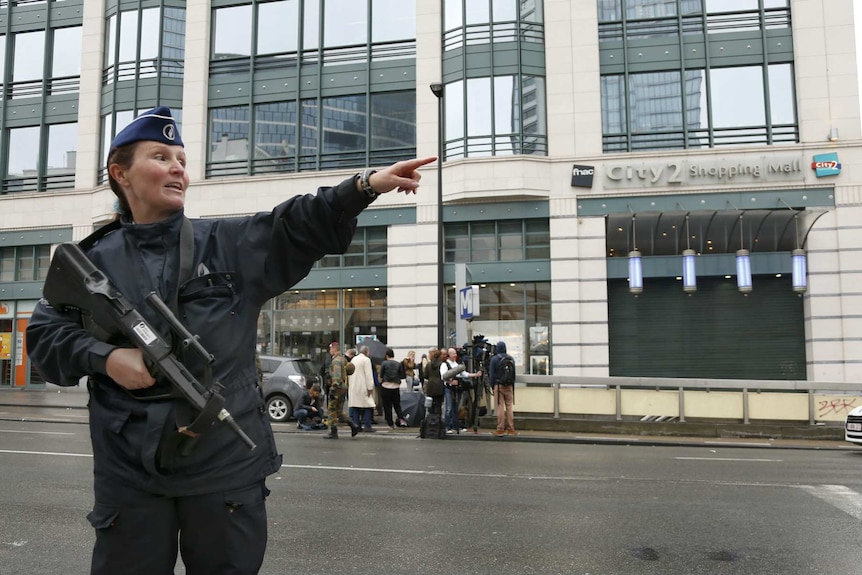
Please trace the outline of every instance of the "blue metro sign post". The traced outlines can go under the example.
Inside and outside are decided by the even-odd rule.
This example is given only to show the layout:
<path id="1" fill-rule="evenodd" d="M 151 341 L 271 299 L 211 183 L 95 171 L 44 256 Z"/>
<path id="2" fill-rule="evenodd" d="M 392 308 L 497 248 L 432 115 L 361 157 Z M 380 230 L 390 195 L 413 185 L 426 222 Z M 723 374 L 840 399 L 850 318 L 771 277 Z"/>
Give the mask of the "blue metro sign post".
<path id="1" fill-rule="evenodd" d="M 479 289 L 479 285 L 472 285 L 460 290 L 458 301 L 461 320 L 471 321 L 475 317 L 480 315 Z"/>

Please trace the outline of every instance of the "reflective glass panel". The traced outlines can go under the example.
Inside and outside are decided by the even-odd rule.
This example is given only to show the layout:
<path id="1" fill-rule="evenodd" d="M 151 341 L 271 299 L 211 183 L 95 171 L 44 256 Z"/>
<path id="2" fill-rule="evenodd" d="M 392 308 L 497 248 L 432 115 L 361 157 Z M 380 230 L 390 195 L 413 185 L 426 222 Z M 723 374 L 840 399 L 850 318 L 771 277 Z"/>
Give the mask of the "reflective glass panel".
<path id="1" fill-rule="evenodd" d="M 517 261 L 524 258 L 523 248 L 522 221 L 519 219 L 514 221 L 499 221 L 498 228 L 499 233 L 498 238 L 499 260 L 504 261 Z"/>
<path id="2" fill-rule="evenodd" d="M 739 11 L 759 10 L 758 0 L 706 0 L 706 7 L 708 13 Z"/>
<path id="3" fill-rule="evenodd" d="M 258 26 L 257 55 L 289 52 L 297 51 L 297 40 L 299 0 L 283 0 L 276 2 L 271 2 L 258 5 Z"/>
<path id="4" fill-rule="evenodd" d="M 365 151 L 366 147 L 366 123 L 367 117 L 366 96 L 360 95 L 338 97 L 322 99 L 323 121 L 323 141 L 322 152 L 327 153 L 332 152 Z"/>
<path id="5" fill-rule="evenodd" d="M 451 140 L 458 139 L 464 137 L 464 97 L 463 93 L 464 85 L 462 80 L 445 85 L 445 92 L 444 106 L 445 118 L 445 140 Z"/>
<path id="6" fill-rule="evenodd" d="M 492 133 L 492 112 L 493 108 L 491 104 L 491 78 L 472 78 L 467 80 L 467 135 L 471 136 L 488 135 Z"/>
<path id="7" fill-rule="evenodd" d="M 138 16 L 138 11 L 134 10 L 120 13 L 119 53 L 119 62 L 133 62 L 137 60 Z"/>
<path id="8" fill-rule="evenodd" d="M 153 60 L 158 58 L 160 42 L 160 10 L 157 8 L 142 9 L 141 16 L 141 35 L 140 39 L 141 45 L 140 60 Z"/>
<path id="9" fill-rule="evenodd" d="M 78 26 L 77 27 L 63 28 L 54 30 L 54 40 L 52 66 L 52 77 L 76 76 L 80 76 L 81 50 L 81 34 L 82 28 Z"/>
<path id="10" fill-rule="evenodd" d="M 494 78 L 494 125 L 496 134 L 509 134 L 519 132 L 518 96 L 515 76 L 498 76 Z"/>
<path id="11" fill-rule="evenodd" d="M 614 21 L 620 20 L 622 16 L 621 3 L 622 0 L 598 0 L 598 18 L 599 22 Z"/>
<path id="12" fill-rule="evenodd" d="M 115 57 L 116 39 L 117 31 L 116 27 L 117 19 L 116 13 L 107 20 L 106 27 L 105 61 L 105 69 L 115 63 Z"/>
<path id="13" fill-rule="evenodd" d="M 494 261 L 498 258 L 496 256 L 495 233 L 495 222 L 483 222 L 481 223 L 474 223 L 470 226 L 471 230 L 471 248 L 470 261 Z"/>
<path id="14" fill-rule="evenodd" d="M 324 47 L 334 47 L 361 44 L 367 43 L 367 32 L 368 0 L 327 0 L 324 4 Z"/>
<path id="15" fill-rule="evenodd" d="M 215 162 L 222 161 L 243 160 L 248 158 L 249 124 L 249 106 L 236 106 L 234 107 L 218 108 L 210 110 L 210 160 Z"/>
<path id="16" fill-rule="evenodd" d="M 547 118 L 546 107 L 545 78 L 534 76 L 523 76 L 521 80 L 522 84 L 521 114 L 524 136 L 539 135 L 547 135 Z M 532 153 L 525 149 L 523 153 Z"/>
<path id="17" fill-rule="evenodd" d="M 682 100 L 681 95 L 680 72 L 674 71 L 638 74 L 632 74 L 629 78 L 629 104 L 631 127 L 632 133 L 638 133 L 682 129 Z"/>
<path id="18" fill-rule="evenodd" d="M 37 175 L 40 141 L 40 127 L 34 125 L 33 127 L 15 128 L 9 130 L 8 176 L 22 176 L 33 177 Z"/>
<path id="19" fill-rule="evenodd" d="M 163 63 L 162 72 L 165 77 L 183 77 L 184 71 L 182 63 L 184 59 L 185 35 L 185 9 L 171 8 L 166 7 L 164 11 L 163 28 L 163 46 L 162 59 Z"/>
<path id="20" fill-rule="evenodd" d="M 78 129 L 78 123 L 48 125 L 48 150 L 46 176 L 65 174 L 73 174 L 75 169 Z"/>
<path id="21" fill-rule="evenodd" d="M 301 138 L 300 142 L 301 148 L 302 155 L 316 155 L 319 146 L 318 141 L 318 108 L 317 101 L 313 99 L 309 99 L 301 101 Z"/>
<path id="22" fill-rule="evenodd" d="M 610 134 L 622 133 L 626 131 L 627 118 L 625 104 L 624 77 L 619 75 L 601 77 L 602 118 L 603 134 Z"/>
<path id="23" fill-rule="evenodd" d="M 445 20 L 444 29 L 449 30 L 463 26 L 462 0 L 445 0 L 444 17 Z"/>
<path id="24" fill-rule="evenodd" d="M 543 0 L 519 0 L 521 20 L 525 22 L 540 23 L 544 22 L 543 13 Z"/>
<path id="25" fill-rule="evenodd" d="M 0 86 L 5 82 L 5 74 L 6 36 L 4 35 L 0 35 Z"/>
<path id="26" fill-rule="evenodd" d="M 488 0 L 465 0 L 465 7 L 466 25 L 481 24 L 486 24 L 490 22 L 490 6 Z"/>
<path id="27" fill-rule="evenodd" d="M 763 80 L 763 71 L 761 66 L 710 69 L 712 118 L 713 126 L 717 128 L 727 127 L 760 126 L 765 125 L 765 114 Z"/>
<path id="28" fill-rule="evenodd" d="M 11 247 L 2 247 L 0 250 L 0 281 L 7 282 L 15 281 L 15 248 Z"/>
<path id="29" fill-rule="evenodd" d="M 315 49 L 319 47 L 319 29 L 320 11 L 319 0 L 305 0 L 303 4 L 303 49 Z"/>
<path id="30" fill-rule="evenodd" d="M 271 158 L 293 157 L 296 153 L 297 102 L 292 101 L 256 105 L 255 111 L 255 150 L 258 157 Z"/>
<path id="31" fill-rule="evenodd" d="M 40 80 L 43 76 L 43 67 L 45 51 L 45 31 L 36 31 L 34 32 L 20 33 L 14 34 L 14 47 L 13 82 L 33 80 Z"/>
<path id="32" fill-rule="evenodd" d="M 792 124 L 796 122 L 794 99 L 792 66 L 788 64 L 777 64 L 768 66 L 771 124 Z"/>
<path id="33" fill-rule="evenodd" d="M 406 2 L 402 0 L 372 0 L 372 42 L 385 42 L 403 40 L 416 40 L 416 25 L 415 2 Z"/>
<path id="34" fill-rule="evenodd" d="M 517 4 L 516 0 L 492 0 L 493 21 L 496 22 L 513 21 L 517 20 Z"/>
<path id="35" fill-rule="evenodd" d="M 371 142 L 372 149 L 407 147 L 416 147 L 416 123 L 415 92 L 405 92 L 385 93 L 372 95 Z"/>
<path id="36" fill-rule="evenodd" d="M 251 37 L 252 5 L 246 5 L 218 9 L 214 11 L 213 39 L 213 59 L 222 59 L 236 57 L 250 56 L 251 48 Z"/>
<path id="37" fill-rule="evenodd" d="M 365 228 L 367 251 L 367 265 L 372 266 L 383 266 L 387 265 L 387 231 L 386 227 L 378 226 Z"/>
<path id="38" fill-rule="evenodd" d="M 628 0 L 626 3 L 626 15 L 627 19 L 634 19 L 657 18 L 676 16 L 677 12 L 677 0 Z"/>

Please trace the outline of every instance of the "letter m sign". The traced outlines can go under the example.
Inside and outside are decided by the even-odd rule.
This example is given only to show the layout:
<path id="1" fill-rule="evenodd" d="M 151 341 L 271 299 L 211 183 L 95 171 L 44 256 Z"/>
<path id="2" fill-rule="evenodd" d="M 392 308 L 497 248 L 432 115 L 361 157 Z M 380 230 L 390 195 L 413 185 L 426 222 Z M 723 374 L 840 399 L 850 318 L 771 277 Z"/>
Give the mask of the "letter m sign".
<path id="1" fill-rule="evenodd" d="M 470 320 L 480 315 L 479 310 L 480 306 L 479 297 L 479 285 L 473 285 L 459 290 L 459 301 L 460 319 L 465 320 Z"/>

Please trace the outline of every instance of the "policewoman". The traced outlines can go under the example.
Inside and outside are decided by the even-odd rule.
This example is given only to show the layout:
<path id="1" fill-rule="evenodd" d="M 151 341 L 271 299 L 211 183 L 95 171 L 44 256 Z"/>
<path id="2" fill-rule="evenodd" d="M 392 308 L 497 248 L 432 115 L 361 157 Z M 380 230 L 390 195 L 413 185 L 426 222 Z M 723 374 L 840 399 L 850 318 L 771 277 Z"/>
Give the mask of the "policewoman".
<path id="1" fill-rule="evenodd" d="M 216 422 L 193 438 L 180 431 L 196 416 L 185 399 L 140 400 L 132 395 L 160 395 L 170 384 L 154 378 L 145 365 L 141 351 L 124 342 L 99 340 L 97 332 L 84 328 L 80 314 L 72 308 L 54 308 L 44 299 L 36 306 L 27 330 L 28 355 L 46 380 L 62 386 L 76 385 L 81 376 L 88 376 L 90 431 L 94 457 L 94 508 L 87 516 L 96 533 L 91 574 L 172 575 L 179 550 L 188 575 L 257 574 L 263 561 L 267 538 L 265 478 L 279 469 L 281 461 L 263 405 L 255 362 L 256 329 L 261 306 L 305 277 L 315 261 L 327 254 L 345 253 L 354 235 L 357 215 L 378 196 L 393 189 L 414 194 L 419 184 L 418 168 L 436 158 L 402 161 L 378 171 L 366 170 L 334 187 L 319 188 L 316 193 L 293 197 L 269 211 L 248 217 L 189 221 L 183 214 L 189 180 L 183 143 L 169 108 L 158 107 L 140 115 L 113 140 L 107 162 L 109 180 L 122 216 L 80 243 L 88 258 L 165 338 L 170 338 L 169 326 L 144 300 L 154 290 L 213 357 L 212 379 L 224 386 L 225 408 L 257 447 L 252 450 L 225 426 Z M 201 360 L 180 358 L 200 382 L 205 378 Z"/>

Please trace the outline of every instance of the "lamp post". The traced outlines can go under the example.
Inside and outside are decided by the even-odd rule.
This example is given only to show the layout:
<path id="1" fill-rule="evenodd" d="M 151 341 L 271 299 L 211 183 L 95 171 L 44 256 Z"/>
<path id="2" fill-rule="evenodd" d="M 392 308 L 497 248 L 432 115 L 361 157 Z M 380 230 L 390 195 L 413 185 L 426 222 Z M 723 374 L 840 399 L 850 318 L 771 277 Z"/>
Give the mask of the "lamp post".
<path id="1" fill-rule="evenodd" d="M 443 158 L 443 109 L 444 87 L 443 83 L 431 83 L 430 88 L 438 102 L 437 122 L 438 126 L 437 179 L 437 230 L 438 252 L 437 256 L 438 294 L 437 306 L 438 310 L 438 346 L 449 347 L 445 333 L 445 324 L 446 314 L 444 293 L 445 295 L 444 272 L 445 250 L 444 241 L 442 166 Z"/>

